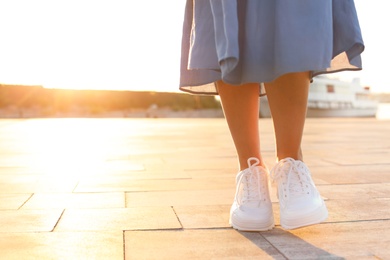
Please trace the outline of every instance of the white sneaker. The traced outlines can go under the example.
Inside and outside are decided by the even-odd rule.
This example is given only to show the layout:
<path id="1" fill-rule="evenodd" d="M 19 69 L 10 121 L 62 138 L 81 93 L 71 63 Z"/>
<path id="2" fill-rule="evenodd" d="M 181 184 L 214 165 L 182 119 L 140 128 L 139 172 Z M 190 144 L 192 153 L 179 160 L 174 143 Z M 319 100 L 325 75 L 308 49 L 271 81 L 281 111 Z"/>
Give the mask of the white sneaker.
<path id="1" fill-rule="evenodd" d="M 325 220 L 328 216 L 328 212 L 325 204 L 314 184 L 307 166 L 301 161 L 290 158 L 286 158 L 278 162 L 271 171 L 271 178 L 277 182 L 277 188 L 280 207 L 280 218 L 281 226 L 286 229 L 293 229 L 319 223 Z"/>
<path id="2" fill-rule="evenodd" d="M 232 227 L 238 230 L 245 231 L 264 231 L 272 229 L 274 226 L 274 221 L 271 201 L 269 195 L 268 170 L 263 167 L 259 166 L 260 162 L 257 158 L 250 158 L 248 161 L 248 168 L 238 173 L 236 177 L 236 192 L 234 201 L 230 211 L 230 218 L 229 222 Z M 255 161 L 255 163 L 251 165 L 251 161 Z"/>

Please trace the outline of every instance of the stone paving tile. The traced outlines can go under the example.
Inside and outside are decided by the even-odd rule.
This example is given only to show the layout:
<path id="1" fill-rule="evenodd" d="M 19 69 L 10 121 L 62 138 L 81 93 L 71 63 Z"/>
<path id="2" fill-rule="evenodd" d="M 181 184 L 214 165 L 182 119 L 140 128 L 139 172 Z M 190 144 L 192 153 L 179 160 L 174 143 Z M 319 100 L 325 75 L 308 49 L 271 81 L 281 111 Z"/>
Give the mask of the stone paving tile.
<path id="1" fill-rule="evenodd" d="M 357 199 L 337 200 L 326 200 L 326 203 L 329 213 L 328 219 L 324 223 L 352 222 L 357 221 L 379 220 L 383 220 L 390 219 L 390 199 L 386 198 L 374 199 L 363 199 L 355 198 Z M 273 207 L 275 223 L 276 226 L 280 226 L 280 214 L 279 207 L 278 203 L 273 203 Z"/>
<path id="2" fill-rule="evenodd" d="M 35 184 L 31 183 L 13 183 L 7 182 L 9 183 L 0 183 L 0 194 L 18 194 L 33 193 L 35 192 L 35 188 L 32 186 Z"/>
<path id="3" fill-rule="evenodd" d="M 210 230 L 191 230 L 169 231 L 125 231 L 125 259 L 220 259 L 285 259 L 279 252 L 258 233 L 241 233 L 231 229 L 223 230 L 214 229 Z"/>
<path id="4" fill-rule="evenodd" d="M 339 153 L 339 155 L 335 158 L 330 158 L 326 159 L 330 162 L 333 162 L 338 164 L 339 165 L 351 165 L 364 164 L 368 165 L 377 164 L 389 164 L 390 152 L 384 151 L 381 152 L 384 153 L 380 156 L 370 156 L 368 161 L 367 159 L 368 155 L 367 156 L 367 152 L 357 153 L 355 149 L 355 151 L 351 150 L 350 152 Z"/>
<path id="5" fill-rule="evenodd" d="M 317 153 L 307 149 L 304 149 L 305 154 L 304 156 L 304 160 L 308 165 L 308 166 L 310 169 L 312 174 L 315 174 L 317 169 L 312 167 L 319 167 L 323 168 L 334 166 L 337 164 L 328 160 L 327 159 L 327 155 Z"/>
<path id="6" fill-rule="evenodd" d="M 229 223 L 229 219 L 230 205 L 213 205 L 209 206 L 179 206 L 173 207 L 184 229 L 189 229 L 214 228 L 223 228 L 230 227 Z"/>
<path id="7" fill-rule="evenodd" d="M 0 163 L 1 167 L 6 168 L 26 167 L 30 167 L 32 164 L 32 156 L 28 154 L 21 155 L 19 154 L 10 154 L 5 154 L 4 156 L 0 157 Z M 4 153 L 5 151 L 3 150 L 2 152 Z"/>
<path id="8" fill-rule="evenodd" d="M 110 174 L 101 175 L 87 176 L 84 178 L 79 179 L 82 183 L 87 182 L 91 180 L 96 181 L 100 179 L 121 178 L 129 180 L 159 180 L 182 179 L 189 179 L 192 177 L 188 173 L 183 170 L 179 171 L 159 170 L 155 170 L 133 171 L 111 172 Z"/>
<path id="9" fill-rule="evenodd" d="M 82 259 L 110 255 L 103 246 L 108 241 L 115 241 L 113 259 L 123 257 L 123 230 L 125 234 L 126 259 L 132 259 L 149 254 L 160 260 L 165 251 L 168 259 L 212 258 L 259 259 L 274 257 L 278 259 L 341 259 L 390 259 L 387 248 L 388 240 L 390 198 L 389 121 L 378 121 L 374 119 L 308 119 L 303 140 L 303 150 L 314 179 L 329 208 L 329 219 L 323 224 L 287 232 L 280 228 L 275 185 L 272 186 L 271 196 L 277 228 L 267 233 L 240 233 L 228 227 L 229 207 L 234 196 L 237 168 L 236 157 L 226 123 L 223 119 L 167 119 L 155 120 L 121 119 L 43 119 L 39 120 L 0 120 L 0 259 L 4 248 L 21 245 L 25 248 L 14 252 L 15 259 L 24 259 L 27 253 L 42 259 L 44 254 L 74 259 L 77 254 Z M 261 142 L 265 161 L 271 169 L 275 160 L 275 146 L 271 119 L 261 119 L 259 124 L 262 131 Z M 75 249 L 65 252 L 60 243 L 68 236 L 65 246 Z M 83 249 L 83 240 L 92 242 Z M 30 241 L 36 239 L 37 245 Z"/>
<path id="10" fill-rule="evenodd" d="M 61 216 L 63 210 L 57 210 L 46 209 L 42 210 L 4 210 L 0 211 L 0 233 L 5 232 L 48 232 L 53 230 Z"/>
<path id="11" fill-rule="evenodd" d="M 358 221 L 377 220 L 381 220 L 390 219 L 390 200 L 386 199 L 368 199 L 362 195 L 362 198 L 351 199 L 343 200 L 328 200 L 326 203 L 329 213 L 329 217 L 327 222 L 339 222 Z"/>
<path id="12" fill-rule="evenodd" d="M 390 197 L 390 183 L 376 183 L 370 184 L 353 184 L 347 185 L 349 184 L 341 185 L 318 185 L 318 189 L 321 195 L 326 197 L 330 199 L 346 199 L 357 198 L 355 199 L 362 198 L 383 198 Z"/>
<path id="13" fill-rule="evenodd" d="M 81 180 L 74 192 L 103 192 L 126 191 L 156 191 L 179 190 L 198 190 L 221 189 L 233 188 L 234 184 L 230 179 L 222 178 L 185 179 L 140 180 L 135 180 L 131 178 L 123 177 L 113 177 L 98 178 L 87 180 Z"/>
<path id="14" fill-rule="evenodd" d="M 56 227 L 55 231 L 72 231 L 123 230 L 134 230 L 167 229 L 177 229 L 182 227 L 171 207 L 140 207 L 136 208 L 110 209 L 66 209 Z"/>
<path id="15" fill-rule="evenodd" d="M 72 192 L 76 188 L 78 181 L 77 179 L 64 177 L 60 176 L 56 177 L 45 177 L 31 176 L 31 178 L 24 178 L 24 176 L 16 175 L 18 176 L 6 176 L 4 175 L 0 177 L 0 180 L 3 179 L 0 184 L 0 193 L 4 194 L 11 193 L 23 193 L 46 192 Z M 20 178 L 23 177 L 23 179 Z"/>
<path id="16" fill-rule="evenodd" d="M 104 170 L 108 173 L 120 171 L 125 172 L 141 171 L 145 170 L 143 164 L 138 163 L 127 160 L 106 160 L 102 166 L 106 169 Z"/>
<path id="17" fill-rule="evenodd" d="M 18 175 L 26 176 L 25 175 L 35 176 L 37 177 L 43 175 L 41 172 L 35 169 L 33 169 L 30 167 L 23 167 L 19 166 L 13 167 L 4 167 L 0 166 L 0 177 L 3 176 L 12 176 L 16 177 Z M 2 156 L 1 154 L 0 152 L 0 156 Z"/>
<path id="18" fill-rule="evenodd" d="M 126 207 L 133 207 L 168 206 L 183 206 L 206 205 L 220 205 L 229 204 L 233 201 L 234 197 L 234 189 L 229 189 L 227 190 L 199 190 L 177 191 L 136 192 L 126 192 Z"/>
<path id="19" fill-rule="evenodd" d="M 33 194 L 1 194 L 0 192 L 0 210 L 4 210 L 6 209 L 11 210 L 15 210 L 20 208 L 32 195 Z"/>
<path id="20" fill-rule="evenodd" d="M 125 197 L 124 193 L 118 192 L 114 193 L 36 193 L 23 205 L 22 209 L 55 209 L 78 208 L 123 208 L 125 205 Z"/>
<path id="21" fill-rule="evenodd" d="M 17 175 L 7 174 L 8 175 L 4 174 L 0 175 L 0 182 L 2 183 L 6 183 L 10 184 L 14 183 L 19 184 L 27 183 L 28 184 L 38 182 L 41 176 L 40 175 L 30 174 Z"/>
<path id="22" fill-rule="evenodd" d="M 382 164 L 378 165 L 372 164 L 374 165 L 363 165 L 341 166 L 319 167 L 315 166 L 311 167 L 312 174 L 318 179 L 322 180 L 329 184 L 344 184 L 383 183 L 390 183 L 390 164 Z"/>
<path id="23" fill-rule="evenodd" d="M 329 213 L 328 219 L 324 222 L 327 223 L 350 222 L 358 221 L 379 220 L 390 219 L 390 203 L 389 199 L 385 198 L 384 199 L 358 200 L 326 200 L 326 203 Z M 280 226 L 280 214 L 279 207 L 278 203 L 273 203 L 273 208 L 275 223 L 276 226 Z M 361 204 L 364 203 L 364 206 Z"/>
<path id="24" fill-rule="evenodd" d="M 90 259 L 109 259 L 116 260 L 123 259 L 124 252 L 123 247 L 123 231 L 111 231 L 110 230 L 97 232 L 62 232 L 40 233 L 0 233 L 0 258 L 9 260 L 32 259 L 46 259 L 50 260 L 67 259 L 77 259 L 81 260 Z"/>
<path id="25" fill-rule="evenodd" d="M 226 159 L 224 160 L 220 159 L 212 161 L 198 163 L 200 162 L 193 160 L 184 161 L 166 162 L 163 164 L 154 165 L 152 169 L 160 169 L 164 171 L 179 172 L 183 172 L 189 173 L 198 172 L 200 173 L 206 169 L 210 170 L 210 174 L 215 173 L 223 174 L 227 174 L 234 177 L 237 173 L 237 165 L 235 162 L 235 158 L 229 159 L 231 160 Z M 196 155 L 191 155 L 191 157 L 199 157 Z M 203 165 L 204 163 L 205 167 L 200 167 Z M 152 168 L 150 165 L 149 168 Z"/>
<path id="26" fill-rule="evenodd" d="M 209 151 L 200 151 L 197 153 L 192 152 L 187 154 L 179 154 L 176 156 L 164 158 L 164 161 L 168 164 L 174 166 L 178 164 L 184 164 L 184 169 L 199 170 L 209 169 L 212 170 L 217 169 L 226 168 L 227 165 L 237 167 L 236 158 L 233 156 L 220 155 L 211 157 Z M 196 160 L 193 159 L 196 155 Z M 173 167 L 172 170 L 176 170 Z M 203 165 L 206 167 L 201 167 Z"/>
<path id="27" fill-rule="evenodd" d="M 185 171 L 190 177 L 194 179 L 201 178 L 211 178 L 209 177 L 216 178 L 214 177 L 223 178 L 229 180 L 234 183 L 235 181 L 236 174 L 238 173 L 237 165 L 235 165 L 229 168 L 228 167 L 224 168 L 206 169 L 207 168 L 201 169 L 193 169 L 195 168 L 190 169 L 186 169 Z"/>
<path id="28" fill-rule="evenodd" d="M 329 211 L 329 217 L 325 222 L 340 222 L 374 220 L 390 219 L 390 201 L 388 198 L 378 199 L 362 198 L 359 192 L 352 192 L 350 197 L 335 199 L 326 199 L 326 203 Z M 189 206 L 184 203 L 182 205 L 174 206 L 174 208 L 184 228 L 203 228 L 218 227 L 229 227 L 228 223 L 230 204 L 231 200 L 226 200 L 226 203 L 218 205 L 201 205 L 193 203 L 189 199 Z M 271 192 L 271 198 L 273 202 L 274 216 L 276 225 L 279 225 L 279 205 L 276 203 L 277 199 L 273 192 Z M 163 199 L 167 205 L 173 204 L 174 199 L 170 197 L 174 194 L 178 195 L 181 193 L 173 193 Z M 186 194 L 187 193 L 182 191 L 184 201 L 191 193 Z M 344 192 L 348 193 L 348 189 L 342 188 Z M 153 196 L 156 196 L 162 193 L 157 193 Z M 158 201 L 157 196 L 154 201 Z M 179 196 L 176 200 L 180 200 Z M 144 199 L 148 202 L 148 198 Z M 361 207 L 363 203 L 365 207 Z"/>
<path id="29" fill-rule="evenodd" d="M 271 231 L 261 233 L 276 249 L 289 259 L 389 259 L 390 255 L 390 251 L 388 246 L 390 243 L 390 238 L 385 231 L 390 229 L 390 220 L 385 221 L 369 221 L 328 224 L 324 224 L 288 231 L 276 228 Z"/>

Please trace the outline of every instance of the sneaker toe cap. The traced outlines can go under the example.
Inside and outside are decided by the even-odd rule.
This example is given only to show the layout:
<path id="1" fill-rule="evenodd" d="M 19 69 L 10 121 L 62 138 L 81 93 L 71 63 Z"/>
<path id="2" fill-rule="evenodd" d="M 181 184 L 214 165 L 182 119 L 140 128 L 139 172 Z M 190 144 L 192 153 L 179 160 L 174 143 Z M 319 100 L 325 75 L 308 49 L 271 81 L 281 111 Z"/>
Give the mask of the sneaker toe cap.
<path id="1" fill-rule="evenodd" d="M 310 200 L 297 200 L 292 203 L 289 204 L 283 211 L 283 215 L 288 218 L 289 217 L 295 218 L 301 216 L 305 216 L 310 213 L 316 210 L 324 205 L 324 201 L 319 197 L 318 198 L 314 198 Z"/>

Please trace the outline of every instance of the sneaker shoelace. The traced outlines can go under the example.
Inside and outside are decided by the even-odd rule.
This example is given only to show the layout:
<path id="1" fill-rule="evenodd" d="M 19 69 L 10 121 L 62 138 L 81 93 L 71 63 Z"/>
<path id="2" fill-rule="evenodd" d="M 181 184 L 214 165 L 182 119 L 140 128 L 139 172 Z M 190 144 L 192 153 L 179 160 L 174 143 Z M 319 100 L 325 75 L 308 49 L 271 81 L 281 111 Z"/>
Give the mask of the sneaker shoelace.
<path id="1" fill-rule="evenodd" d="M 309 195 L 311 191 L 311 181 L 310 174 L 305 166 L 303 162 L 297 161 L 291 158 L 287 158 L 278 162 L 278 163 L 271 171 L 271 176 L 272 180 L 278 183 L 282 182 L 283 189 L 283 193 L 284 197 L 288 200 L 290 197 L 297 198 Z"/>
<path id="2" fill-rule="evenodd" d="M 258 170 L 258 165 L 260 164 L 260 160 L 254 157 L 248 159 L 248 164 L 249 168 L 240 172 L 237 176 L 236 194 L 235 196 L 237 204 L 240 205 L 252 202 L 259 203 L 266 200 L 266 193 L 267 189 L 266 189 L 264 181 L 261 180 L 261 174 L 265 174 Z M 255 163 L 250 162 L 255 160 Z M 240 190 L 242 192 L 240 195 Z"/>

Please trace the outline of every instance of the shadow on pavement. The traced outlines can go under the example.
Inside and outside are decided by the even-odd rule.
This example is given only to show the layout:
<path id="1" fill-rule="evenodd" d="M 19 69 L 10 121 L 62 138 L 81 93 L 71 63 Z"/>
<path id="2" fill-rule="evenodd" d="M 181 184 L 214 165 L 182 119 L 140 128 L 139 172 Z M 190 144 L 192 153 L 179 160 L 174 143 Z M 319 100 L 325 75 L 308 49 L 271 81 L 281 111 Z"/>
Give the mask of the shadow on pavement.
<path id="1" fill-rule="evenodd" d="M 345 258 L 338 256 L 320 248 L 287 231 L 280 228 L 274 228 L 273 230 L 264 232 L 244 232 L 238 231 L 240 234 L 249 240 L 266 253 L 275 259 L 300 259 L 298 260 L 307 259 L 345 259 Z M 264 239 L 259 239 L 259 236 L 263 238 Z M 263 243 L 265 239 L 267 243 Z"/>

